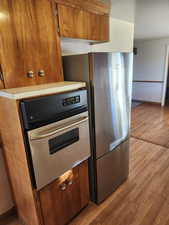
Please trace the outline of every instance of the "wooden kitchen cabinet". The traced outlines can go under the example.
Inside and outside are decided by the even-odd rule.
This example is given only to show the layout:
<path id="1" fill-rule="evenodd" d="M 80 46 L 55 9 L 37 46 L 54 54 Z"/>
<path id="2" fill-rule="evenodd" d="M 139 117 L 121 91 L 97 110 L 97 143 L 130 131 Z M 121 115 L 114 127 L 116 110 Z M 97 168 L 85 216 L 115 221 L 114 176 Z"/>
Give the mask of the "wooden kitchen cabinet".
<path id="1" fill-rule="evenodd" d="M 88 161 L 85 161 L 54 181 L 55 182 L 49 184 L 41 190 L 37 190 L 32 178 L 33 178 L 32 169 L 29 155 L 29 151 L 26 144 L 22 118 L 20 108 L 20 102 L 22 98 L 20 100 L 12 98 L 0 97 L 0 140 L 2 140 L 3 153 L 4 155 L 11 186 L 13 197 L 19 218 L 23 224 L 28 225 L 64 225 L 84 207 L 89 203 L 89 192 L 88 169 Z M 29 93 L 33 91 L 31 87 Z M 27 93 L 27 87 L 24 93 Z M 39 86 L 38 88 L 35 90 L 39 90 Z M 64 190 L 64 184 L 66 188 Z M 12 91 L 7 93 L 12 93 Z"/>
<path id="2" fill-rule="evenodd" d="M 61 81 L 63 80 L 63 76 L 61 58 L 60 42 L 57 30 L 57 21 L 54 15 L 54 5 L 52 1 L 46 0 L 25 0 L 27 1 L 19 0 L 1 0 L 0 7 L 0 43 L 1 47 L 0 52 L 0 58 L 4 81 L 5 88 L 9 88 L 54 82 Z M 33 71 L 33 74 L 29 73 L 30 78 L 28 75 L 28 71 Z M 40 76 L 38 75 L 41 70 Z M 45 72 L 45 77 L 44 75 L 43 71 Z"/>
<path id="3" fill-rule="evenodd" d="M 61 37 L 82 39 L 103 42 L 109 40 L 109 13 L 110 9 L 109 5 L 99 0 L 86 1 L 80 0 L 25 0 L 1 0 L 0 7 L 0 57 L 1 67 L 3 74 L 3 82 L 0 80 L 0 89 L 4 83 L 4 88 L 11 88 L 32 85 L 63 81 L 63 76 L 61 56 L 60 39 L 58 32 L 58 25 L 59 27 Z M 58 6 L 58 14 L 56 17 L 56 10 Z"/>
<path id="4" fill-rule="evenodd" d="M 58 5 L 58 19 L 59 23 L 60 35 L 61 37 L 70 38 L 85 39 L 87 40 L 100 41 L 104 42 L 109 40 L 109 16 L 107 15 L 94 14 L 85 10 L 74 7 L 67 6 L 59 4 Z"/>
<path id="5" fill-rule="evenodd" d="M 88 165 L 87 160 L 81 164 L 73 169 L 69 171 L 59 178 L 57 180 L 40 191 L 39 195 L 42 212 L 44 223 L 44 225 L 62 225 L 66 224 L 83 208 L 88 204 L 89 200 L 89 196 L 88 173 Z"/>

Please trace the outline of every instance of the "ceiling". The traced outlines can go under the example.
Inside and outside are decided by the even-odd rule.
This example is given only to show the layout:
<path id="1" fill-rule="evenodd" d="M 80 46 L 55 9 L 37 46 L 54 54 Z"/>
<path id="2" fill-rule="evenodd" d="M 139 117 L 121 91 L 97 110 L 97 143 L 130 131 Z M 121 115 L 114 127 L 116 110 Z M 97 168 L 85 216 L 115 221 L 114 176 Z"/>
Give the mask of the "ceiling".
<path id="1" fill-rule="evenodd" d="M 135 27 L 135 39 L 149 39 L 158 38 L 169 37 L 169 0 L 137 0 L 136 8 Z"/>

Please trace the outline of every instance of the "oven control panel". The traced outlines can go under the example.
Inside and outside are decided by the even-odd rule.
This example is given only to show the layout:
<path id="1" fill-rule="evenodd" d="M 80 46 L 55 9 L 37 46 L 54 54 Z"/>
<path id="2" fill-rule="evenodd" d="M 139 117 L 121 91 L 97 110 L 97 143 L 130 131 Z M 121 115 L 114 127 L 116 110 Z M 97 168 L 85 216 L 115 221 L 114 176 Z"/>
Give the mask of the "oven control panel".
<path id="1" fill-rule="evenodd" d="M 24 124 L 24 128 L 27 130 L 33 129 L 50 123 L 58 121 L 62 119 L 67 118 L 80 113 L 84 112 L 88 110 L 87 97 L 87 92 L 86 88 L 81 90 L 77 90 L 65 93 L 57 94 L 30 99 L 24 100 L 21 103 L 21 108 L 22 116 Z"/>
<path id="2" fill-rule="evenodd" d="M 75 104 L 80 103 L 80 94 L 79 96 L 75 96 L 63 99 L 63 106 L 67 106 Z"/>

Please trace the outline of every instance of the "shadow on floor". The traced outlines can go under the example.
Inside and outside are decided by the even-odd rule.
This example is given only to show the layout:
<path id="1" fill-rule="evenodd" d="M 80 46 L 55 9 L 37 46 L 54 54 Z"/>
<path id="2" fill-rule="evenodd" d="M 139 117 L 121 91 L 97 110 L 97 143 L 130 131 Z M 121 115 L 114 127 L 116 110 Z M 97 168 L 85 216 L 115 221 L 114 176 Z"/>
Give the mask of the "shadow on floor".
<path id="1" fill-rule="evenodd" d="M 134 108 L 144 103 L 137 101 L 132 101 L 132 108 Z"/>

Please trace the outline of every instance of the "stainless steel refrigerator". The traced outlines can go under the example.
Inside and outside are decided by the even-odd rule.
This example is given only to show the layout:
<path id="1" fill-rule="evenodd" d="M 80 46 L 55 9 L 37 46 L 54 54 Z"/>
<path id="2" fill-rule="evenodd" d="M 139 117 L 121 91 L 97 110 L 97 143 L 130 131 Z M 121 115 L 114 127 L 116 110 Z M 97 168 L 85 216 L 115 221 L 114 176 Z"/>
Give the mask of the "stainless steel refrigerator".
<path id="1" fill-rule="evenodd" d="M 90 117 L 90 124 L 91 144 L 92 156 L 90 160 L 89 167 L 90 182 L 91 198 L 94 202 L 99 203 L 101 202 L 113 192 L 127 179 L 129 172 L 129 148 L 130 126 L 131 99 L 132 85 L 132 77 L 133 57 L 133 53 L 95 53 L 93 54 L 67 56 L 63 57 L 63 64 L 65 80 L 72 81 L 83 81 L 87 82 Z"/>

